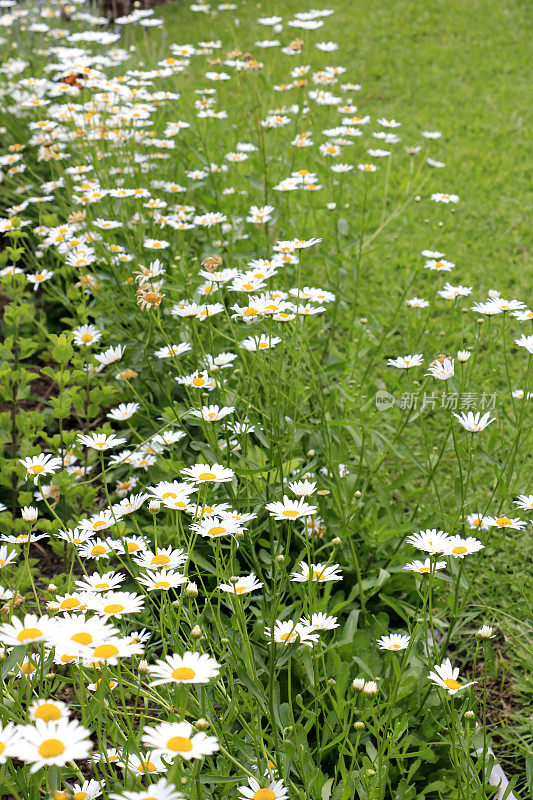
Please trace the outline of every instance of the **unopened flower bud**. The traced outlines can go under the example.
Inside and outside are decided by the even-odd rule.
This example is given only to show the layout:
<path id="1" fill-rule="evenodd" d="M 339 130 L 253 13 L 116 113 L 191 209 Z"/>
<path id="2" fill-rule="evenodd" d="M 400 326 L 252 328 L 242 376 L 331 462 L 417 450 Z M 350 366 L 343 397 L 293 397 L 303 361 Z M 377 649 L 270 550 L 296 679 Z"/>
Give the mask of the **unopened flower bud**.
<path id="1" fill-rule="evenodd" d="M 237 576 L 231 576 L 229 580 L 230 582 L 230 583 L 234 584 L 238 583 L 239 579 Z"/>
<path id="2" fill-rule="evenodd" d="M 332 545 L 334 546 L 338 546 L 342 544 L 342 540 L 338 537 L 335 537 L 332 541 Z"/>
<path id="3" fill-rule="evenodd" d="M 280 554 L 281 555 L 276 556 L 276 562 L 280 564 L 282 564 L 285 562 L 285 558 L 284 556 Z"/>
<path id="4" fill-rule="evenodd" d="M 328 682 L 328 684 L 333 686 L 334 685 L 336 684 L 336 680 L 333 678 L 329 678 L 327 682 Z"/>
<path id="5" fill-rule="evenodd" d="M 148 662 L 144 659 L 139 662 L 138 669 L 139 672 L 147 672 L 148 670 Z"/>
<path id="6" fill-rule="evenodd" d="M 376 681 L 368 681 L 364 683 L 363 689 L 363 693 L 370 696 L 372 695 L 376 695 L 378 691 L 378 687 Z"/>
<path id="7" fill-rule="evenodd" d="M 47 587 L 47 590 L 52 592 L 57 591 L 58 587 L 53 583 L 49 583 Z"/>
<path id="8" fill-rule="evenodd" d="M 203 718 L 199 718 L 194 724 L 195 728 L 199 730 L 206 730 L 210 727 L 210 723 L 207 719 Z"/>
<path id="9" fill-rule="evenodd" d="M 222 638 L 221 639 L 221 643 L 225 644 L 229 644 L 230 640 L 228 638 L 224 637 Z"/>
<path id="10" fill-rule="evenodd" d="M 483 625 L 476 633 L 477 637 L 485 639 L 492 638 L 493 634 L 493 629 L 492 627 L 487 625 Z"/>
<path id="11" fill-rule="evenodd" d="M 161 505 L 160 501 L 156 500 L 151 500 L 149 503 L 148 508 L 149 512 L 153 514 L 157 514 L 159 512 Z"/>
<path id="12" fill-rule="evenodd" d="M 471 720 L 471 719 L 475 719 L 475 713 L 471 710 L 467 710 L 464 715 L 466 719 Z"/>
<path id="13" fill-rule="evenodd" d="M 365 680 L 361 678 L 357 678 L 353 680 L 352 685 L 353 690 L 358 692 L 363 691 L 364 686 L 365 684 Z"/>
<path id="14" fill-rule="evenodd" d="M 185 595 L 189 597 L 197 597 L 198 595 L 198 588 L 196 583 L 194 582 L 188 582 L 185 588 Z"/>
<path id="15" fill-rule="evenodd" d="M 365 724 L 361 721 L 356 721 L 353 726 L 355 730 L 362 730 L 365 728 Z"/>
<path id="16" fill-rule="evenodd" d="M 191 631 L 190 635 L 194 638 L 200 638 L 204 635 L 199 625 L 195 625 Z"/>

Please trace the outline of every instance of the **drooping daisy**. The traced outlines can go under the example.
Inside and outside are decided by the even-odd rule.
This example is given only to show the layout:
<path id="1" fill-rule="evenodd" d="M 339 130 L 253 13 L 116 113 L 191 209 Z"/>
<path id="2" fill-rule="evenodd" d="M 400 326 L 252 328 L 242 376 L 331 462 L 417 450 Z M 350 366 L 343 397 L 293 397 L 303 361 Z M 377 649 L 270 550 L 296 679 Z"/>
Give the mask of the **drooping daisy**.
<path id="1" fill-rule="evenodd" d="M 401 357 L 400 356 L 394 359 L 390 358 L 387 362 L 388 365 L 395 367 L 399 369 L 409 369 L 413 367 L 421 365 L 423 361 L 423 355 L 419 354 L 409 355 L 411 354 Z"/>
<path id="2" fill-rule="evenodd" d="M 406 649 L 409 645 L 410 639 L 409 635 L 393 634 L 381 636 L 377 641 L 377 645 L 383 650 L 397 651 Z"/>
<path id="3" fill-rule="evenodd" d="M 284 494 L 283 501 L 272 502 L 266 505 L 265 508 L 275 520 L 293 520 L 302 517 L 314 515 L 317 511 L 317 507 L 309 504 L 302 500 L 292 500 Z"/>
<path id="4" fill-rule="evenodd" d="M 0 569 L 4 568 L 9 564 L 15 562 L 17 558 L 17 554 L 15 550 L 8 551 L 7 545 L 2 545 L 0 548 Z"/>
<path id="5" fill-rule="evenodd" d="M 514 501 L 515 505 L 522 510 L 529 511 L 533 510 L 533 494 L 528 495 L 522 494 L 517 496 L 517 500 Z M 0 558 L 0 568 L 2 565 L 1 556 Z"/>
<path id="6" fill-rule="evenodd" d="M 302 561 L 299 564 L 300 572 L 293 572 L 290 579 L 294 582 L 306 582 L 310 581 L 317 582 L 327 582 L 337 580 L 342 580 L 342 575 L 338 572 L 339 568 L 338 564 L 329 565 L 315 564 L 308 565 L 306 562 Z"/>
<path id="7" fill-rule="evenodd" d="M 203 732 L 193 733 L 193 726 L 189 723 L 184 721 L 171 723 L 165 722 L 153 727 L 146 727 L 143 732 L 142 743 L 149 748 L 154 755 L 162 756 L 168 760 L 180 756 L 186 760 L 197 759 L 210 755 L 217 751 L 219 747 L 216 737 L 207 735 Z"/>
<path id="8" fill-rule="evenodd" d="M 220 666 L 215 659 L 206 654 L 188 651 L 181 655 L 175 654 L 166 656 L 165 660 L 158 660 L 155 665 L 148 666 L 148 673 L 156 679 L 150 682 L 150 687 L 168 683 L 190 684 L 207 683 L 214 677 L 219 676 Z"/>
<path id="9" fill-rule="evenodd" d="M 405 570 L 415 572 L 421 575 L 426 575 L 430 573 L 432 568 L 431 561 L 428 557 L 425 561 L 416 560 L 412 562 L 405 564 L 403 568 Z M 437 561 L 434 566 L 434 571 L 439 571 L 446 568 L 447 564 L 445 561 Z"/>
<path id="10" fill-rule="evenodd" d="M 300 620 L 303 625 L 315 630 L 332 630 L 338 628 L 337 617 L 328 615 L 322 612 L 317 612 L 312 614 L 310 619 L 304 617 Z"/>
<path id="11" fill-rule="evenodd" d="M 263 587 L 263 583 L 257 579 L 254 573 L 251 573 L 250 575 L 239 578 L 231 578 L 231 583 L 227 584 L 223 583 L 218 586 L 218 589 L 227 592 L 231 594 L 240 595 L 248 594 L 252 592 L 257 591 Z"/>
<path id="12" fill-rule="evenodd" d="M 46 723 L 38 718 L 34 725 L 20 726 L 18 730 L 17 757 L 24 762 L 31 764 L 30 772 L 34 773 L 43 767 L 52 765 L 63 766 L 69 762 L 86 758 L 93 746 L 89 738 L 91 732 L 74 720 L 62 719 L 56 722 Z"/>
<path id="13" fill-rule="evenodd" d="M 496 419 L 490 416 L 490 412 L 487 412 L 482 416 L 480 412 L 462 412 L 459 414 L 453 412 L 453 414 L 459 421 L 465 430 L 472 432 L 481 432 L 492 422 Z"/>
<path id="14" fill-rule="evenodd" d="M 430 375 L 436 379 L 441 380 L 448 380 L 454 376 L 454 359 L 443 355 L 438 357 L 438 358 L 429 364 L 426 375 Z"/>
<path id="15" fill-rule="evenodd" d="M 269 625 L 264 628 L 264 635 L 269 640 L 273 639 L 277 643 L 283 644 L 285 646 L 299 642 L 311 647 L 314 642 L 318 641 L 319 636 L 317 632 L 314 628 L 299 621 L 285 620 L 286 621 L 276 620 L 273 633 Z"/>
<path id="16" fill-rule="evenodd" d="M 459 673 L 459 667 L 452 667 L 451 661 L 447 658 L 439 665 L 434 666 L 433 670 L 429 673 L 428 677 L 434 684 L 447 690 L 450 695 L 454 695 L 458 692 L 476 683 L 476 680 L 465 684 L 460 684 L 457 680 Z"/>

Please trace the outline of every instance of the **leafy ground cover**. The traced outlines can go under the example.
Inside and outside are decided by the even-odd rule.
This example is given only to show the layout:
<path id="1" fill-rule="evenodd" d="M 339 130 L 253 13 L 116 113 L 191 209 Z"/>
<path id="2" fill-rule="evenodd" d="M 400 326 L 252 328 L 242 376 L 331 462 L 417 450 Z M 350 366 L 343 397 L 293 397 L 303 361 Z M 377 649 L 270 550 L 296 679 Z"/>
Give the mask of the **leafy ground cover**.
<path id="1" fill-rule="evenodd" d="M 487 798 L 495 793 L 487 779 L 497 753 L 517 797 L 531 792 L 531 430 L 527 415 L 531 386 L 531 274 L 527 228 L 528 182 L 522 161 L 528 123 L 526 76 L 528 21 L 523 3 L 350 4 L 337 1 L 318 11 L 295 4 L 173 5 L 118 20 L 115 33 L 84 6 L 3 4 L 2 81 L 2 348 L 0 433 L 3 439 L 0 565 L 3 603 L 0 786 L 5 797 L 146 800 L 332 798 Z"/>

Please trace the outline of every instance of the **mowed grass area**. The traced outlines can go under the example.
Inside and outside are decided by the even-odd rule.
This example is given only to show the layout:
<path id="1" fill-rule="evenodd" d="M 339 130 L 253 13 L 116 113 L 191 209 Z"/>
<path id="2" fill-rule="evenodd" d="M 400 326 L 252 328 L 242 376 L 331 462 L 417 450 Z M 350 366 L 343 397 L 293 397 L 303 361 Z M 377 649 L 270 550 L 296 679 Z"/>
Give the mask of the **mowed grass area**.
<path id="1" fill-rule="evenodd" d="M 297 63 L 312 63 L 315 42 L 327 38 L 339 43 L 339 52 L 330 54 L 327 63 L 346 66 L 345 79 L 361 83 L 362 90 L 351 95 L 361 114 L 400 119 L 401 147 L 420 144 L 419 130 L 441 130 L 443 139 L 426 143 L 419 159 L 429 155 L 447 163 L 437 176 L 440 190 L 457 193 L 462 200 L 454 210 L 429 208 L 427 203 L 410 202 L 364 252 L 362 268 L 367 279 L 357 313 L 386 319 L 388 303 L 395 305 L 414 270 L 419 270 L 410 294 L 426 297 L 430 282 L 420 269 L 419 254 L 424 247 L 441 250 L 458 265 L 459 275 L 443 275 L 453 283 L 472 284 L 480 297 L 497 288 L 505 296 L 517 296 L 528 302 L 533 285 L 531 225 L 532 181 L 530 152 L 531 94 L 528 65 L 533 31 L 533 18 L 526 2 L 494 2 L 490 0 L 410 2 L 332 0 L 325 5 L 336 13 L 327 20 L 327 33 L 292 30 L 292 36 L 307 40 L 303 58 L 265 58 L 268 79 L 262 85 L 265 94 L 257 99 L 263 110 L 299 100 L 295 94 L 271 92 L 272 83 L 289 81 L 288 72 Z M 519 792 L 528 793 L 525 769 L 531 770 L 532 667 L 533 659 L 527 641 L 531 634 L 531 604 L 516 583 L 529 581 L 533 549 L 530 532 L 513 539 L 511 550 L 484 561 L 471 610 L 487 615 L 504 611 L 516 637 L 496 646 L 496 662 L 490 665 L 489 717 L 499 756 L 508 774 L 520 774 Z M 214 17 L 192 13 L 185 4 L 164 6 L 157 13 L 165 18 L 168 41 L 183 43 L 224 34 L 224 54 L 233 36 L 235 48 L 250 50 L 260 61 L 264 52 L 252 45 L 263 38 L 291 39 L 287 28 L 279 35 L 257 24 L 259 14 L 288 18 L 303 7 L 301 2 L 238 3 L 238 27 L 221 15 Z M 341 294 L 339 326 L 334 337 L 333 381 L 354 335 L 351 284 L 331 286 L 330 273 L 315 277 Z M 256 118 L 231 84 L 217 86 L 218 95 L 232 99 L 222 105 L 238 119 L 240 136 L 247 138 L 240 119 L 248 116 L 251 141 L 256 132 Z M 289 174 L 287 162 L 314 170 L 313 160 L 304 149 L 295 160 L 293 153 L 274 154 L 272 168 L 278 177 Z M 434 307 L 426 319 L 428 339 L 437 343 L 450 336 L 449 320 Z M 358 231 L 362 190 L 354 199 L 351 191 L 346 193 L 349 204 L 344 217 Z M 405 177 L 402 185 L 390 185 L 387 201 L 391 207 L 405 189 Z M 526 361 L 513 368 L 517 386 L 522 386 Z M 335 196 L 321 193 L 311 198 L 319 209 Z M 305 235 L 320 234 L 308 214 Z M 524 478 L 531 470 L 531 458 L 517 467 Z M 347 149 L 340 160 L 355 163 L 359 160 Z M 493 380 L 502 386 L 500 366 L 494 365 Z M 348 248 L 347 268 L 356 251 Z M 381 211 L 382 196 L 372 198 Z"/>

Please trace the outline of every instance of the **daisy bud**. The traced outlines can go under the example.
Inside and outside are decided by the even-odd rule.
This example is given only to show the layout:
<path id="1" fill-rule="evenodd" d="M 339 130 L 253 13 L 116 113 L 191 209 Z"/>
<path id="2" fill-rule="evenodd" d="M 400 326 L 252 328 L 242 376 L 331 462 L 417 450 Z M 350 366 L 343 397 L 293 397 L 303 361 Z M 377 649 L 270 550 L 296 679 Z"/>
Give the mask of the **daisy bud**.
<path id="1" fill-rule="evenodd" d="M 151 500 L 149 503 L 148 508 L 149 512 L 153 514 L 157 514 L 159 512 L 161 505 L 160 501 L 156 500 Z"/>
<path id="2" fill-rule="evenodd" d="M 207 719 L 203 718 L 199 718 L 194 724 L 195 728 L 199 730 L 206 730 L 210 727 L 210 723 Z"/>
<path id="3" fill-rule="evenodd" d="M 336 685 L 336 680 L 333 678 L 329 678 L 328 680 L 328 684 L 334 686 L 332 685 Z"/>
<path id="4" fill-rule="evenodd" d="M 195 625 L 191 631 L 190 635 L 194 638 L 201 638 L 203 635 L 203 633 L 200 627 L 201 626 Z"/>
<path id="5" fill-rule="evenodd" d="M 361 317 L 360 320 L 361 324 L 366 324 L 368 323 L 368 319 L 365 317 Z"/>
<path id="6" fill-rule="evenodd" d="M 471 720 L 471 719 L 475 719 L 475 714 L 473 711 L 469 710 L 467 711 L 466 711 L 464 715 L 466 719 Z"/>
<path id="7" fill-rule="evenodd" d="M 361 498 L 362 494 L 358 489 L 356 492 L 355 490 L 354 496 L 359 498 L 360 496 Z"/>
<path id="8" fill-rule="evenodd" d="M 421 201 L 421 197 L 422 196 L 418 195 L 414 197 L 416 202 L 420 202 Z"/>
<path id="9" fill-rule="evenodd" d="M 31 506 L 21 508 L 21 514 L 24 521 L 29 522 L 35 522 L 38 517 L 38 509 Z"/>
<path id="10" fill-rule="evenodd" d="M 197 597 L 198 595 L 198 588 L 196 583 L 194 582 L 190 582 L 186 585 L 185 590 L 185 595 L 189 597 Z"/>
<path id="11" fill-rule="evenodd" d="M 353 690 L 358 692 L 363 691 L 365 684 L 365 680 L 361 678 L 357 678 L 353 680 L 352 685 Z"/>
<path id="12" fill-rule="evenodd" d="M 362 730 L 365 728 L 365 724 L 361 721 L 356 721 L 353 726 L 355 730 Z"/>
<path id="13" fill-rule="evenodd" d="M 230 640 L 228 638 L 224 637 L 222 638 L 221 639 L 221 643 L 225 644 L 229 644 Z"/>
<path id="14" fill-rule="evenodd" d="M 182 776 L 181 781 L 180 781 L 182 785 L 186 785 L 189 779 L 184 776 Z"/>
<path id="15" fill-rule="evenodd" d="M 342 540 L 339 537 L 335 537 L 332 541 L 332 545 L 336 547 L 342 544 Z"/>
<path id="16" fill-rule="evenodd" d="M 310 459 L 311 458 L 315 455 L 315 450 L 313 449 L 309 449 L 311 450 L 307 451 L 307 455 Z"/>
<path id="17" fill-rule="evenodd" d="M 331 211 L 336 209 L 337 205 L 335 202 L 331 202 L 327 204 L 327 209 Z"/>
<path id="18" fill-rule="evenodd" d="M 493 633 L 493 629 L 492 627 L 487 625 L 483 625 L 476 633 L 476 636 L 480 638 L 489 639 L 487 638 L 492 638 Z"/>
<path id="19" fill-rule="evenodd" d="M 235 531 L 235 538 L 241 540 L 243 539 L 245 535 L 245 531 L 243 530 L 239 530 Z"/>
<path id="20" fill-rule="evenodd" d="M 369 696 L 376 695 L 378 691 L 378 687 L 376 681 L 368 681 L 364 683 L 363 690 L 364 694 Z"/>
<path id="21" fill-rule="evenodd" d="M 372 769 L 367 769 L 365 772 L 366 776 L 370 777 L 376 774 L 376 771 Z"/>
<path id="22" fill-rule="evenodd" d="M 239 579 L 237 576 L 231 576 L 229 580 L 230 582 L 230 583 L 234 584 L 238 583 Z"/>
<path id="23" fill-rule="evenodd" d="M 149 666 L 147 661 L 143 659 L 139 662 L 138 669 L 139 672 L 147 672 Z"/>
<path id="24" fill-rule="evenodd" d="M 282 564 L 285 562 L 285 558 L 284 556 L 280 554 L 281 555 L 276 556 L 276 562 L 280 564 Z"/>
<path id="25" fill-rule="evenodd" d="M 52 592 L 57 591 L 58 587 L 53 583 L 51 583 L 47 586 L 47 590 Z"/>

